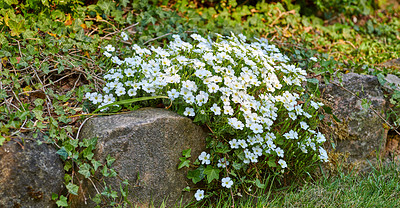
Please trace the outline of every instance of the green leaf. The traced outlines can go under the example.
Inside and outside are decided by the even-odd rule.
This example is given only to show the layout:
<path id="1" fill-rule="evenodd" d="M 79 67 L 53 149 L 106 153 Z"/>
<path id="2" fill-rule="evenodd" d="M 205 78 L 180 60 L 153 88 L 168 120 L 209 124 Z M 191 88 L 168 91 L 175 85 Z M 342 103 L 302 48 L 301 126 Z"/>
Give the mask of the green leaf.
<path id="1" fill-rule="evenodd" d="M 92 151 L 93 147 L 92 149 L 92 146 L 90 146 L 86 148 L 82 151 L 83 157 L 89 159 L 87 160 L 92 160 L 92 159 L 94 155 L 94 153 Z"/>
<path id="2" fill-rule="evenodd" d="M 188 159 L 184 157 L 180 157 L 179 159 L 181 160 L 180 164 L 178 165 L 178 169 L 180 169 L 184 167 L 189 167 L 190 161 L 189 159 L 188 161 Z"/>
<path id="3" fill-rule="evenodd" d="M 56 153 L 60 155 L 60 157 L 64 160 L 66 160 L 68 156 L 68 152 L 66 151 L 65 147 L 61 147 Z"/>
<path id="4" fill-rule="evenodd" d="M 25 31 L 24 25 L 25 21 L 24 20 L 22 21 L 16 22 L 12 20 L 10 20 L 9 22 L 8 20 L 9 27 L 11 30 L 11 36 L 20 36 L 18 35 Z"/>
<path id="5" fill-rule="evenodd" d="M 106 15 L 109 16 L 111 11 L 111 9 L 115 8 L 115 3 L 113 1 L 107 0 L 99 0 L 97 4 L 101 10 L 103 10 Z"/>
<path id="6" fill-rule="evenodd" d="M 319 80 L 315 78 L 308 78 L 307 81 L 308 83 L 317 84 L 319 83 Z"/>
<path id="7" fill-rule="evenodd" d="M 51 197 L 53 201 L 54 200 L 58 199 L 59 195 L 58 197 L 58 194 L 54 193 L 53 192 Z"/>
<path id="8" fill-rule="evenodd" d="M 233 165 L 231 165 L 235 168 L 233 169 L 240 170 L 240 168 L 244 165 L 241 163 L 233 162 Z"/>
<path id="9" fill-rule="evenodd" d="M 219 174 L 221 170 L 210 165 L 209 164 L 205 170 L 204 169 L 204 174 L 208 175 L 207 176 L 207 180 L 209 184 L 210 183 L 215 179 L 218 180 L 219 178 Z"/>
<path id="10" fill-rule="evenodd" d="M 396 90 L 396 92 L 395 90 L 392 96 L 393 99 L 399 99 L 400 97 L 400 91 Z"/>
<path id="11" fill-rule="evenodd" d="M 377 74 L 377 76 L 378 80 L 381 85 L 384 85 L 387 81 L 382 73 L 381 73 Z"/>
<path id="12" fill-rule="evenodd" d="M 101 166 L 103 165 L 98 161 L 94 160 L 91 160 L 93 166 L 95 171 L 97 171 L 97 169 Z"/>
<path id="13" fill-rule="evenodd" d="M 130 99 L 118 101 L 115 102 L 104 106 L 95 110 L 93 113 L 95 113 L 99 111 L 108 107 L 111 107 L 115 105 L 119 105 L 130 104 L 135 102 L 148 100 L 161 98 L 168 99 L 170 98 L 166 96 L 153 96 L 151 97 L 143 97 Z M 172 100 L 171 101 L 172 103 Z"/>
<path id="14" fill-rule="evenodd" d="M 255 182 L 255 183 L 257 187 L 262 189 L 265 188 L 265 184 L 262 184 L 258 178 L 257 178 Z"/>
<path id="15" fill-rule="evenodd" d="M 191 156 L 191 149 L 190 148 L 182 151 L 182 155 L 186 158 L 190 158 Z"/>
<path id="16" fill-rule="evenodd" d="M 91 174 L 90 172 L 90 168 L 91 168 L 89 164 L 85 163 L 79 167 L 79 171 L 77 171 L 85 177 L 85 178 L 89 178 Z"/>
<path id="17" fill-rule="evenodd" d="M 107 166 L 110 167 L 116 159 L 112 157 L 108 154 L 106 160 L 107 162 Z"/>
<path id="18" fill-rule="evenodd" d="M 187 178 L 193 180 L 191 181 L 195 184 L 199 182 L 203 179 L 205 175 L 204 174 L 204 168 L 203 166 L 199 166 L 196 170 L 188 171 Z"/>
<path id="19" fill-rule="evenodd" d="M 275 158 L 274 157 L 270 157 L 268 161 L 267 160 L 267 164 L 271 167 L 277 167 L 275 160 Z"/>
<path id="20" fill-rule="evenodd" d="M 9 5 L 16 4 L 18 4 L 18 0 L 4 0 L 5 3 Z"/>
<path id="21" fill-rule="evenodd" d="M 60 197 L 60 201 L 59 199 L 56 203 L 58 207 L 68 207 L 67 198 L 65 196 L 61 195 Z"/>
<path id="22" fill-rule="evenodd" d="M 366 99 L 362 99 L 362 103 L 361 104 L 362 108 L 368 110 L 371 104 L 370 101 L 369 101 Z"/>
<path id="23" fill-rule="evenodd" d="M 6 141 L 6 138 L 5 137 L 0 135 L 0 146 L 2 146 L 4 141 Z"/>
<path id="24" fill-rule="evenodd" d="M 91 199 L 97 204 L 100 204 L 101 202 L 101 194 L 96 194 L 94 198 Z"/>
<path id="25" fill-rule="evenodd" d="M 79 187 L 76 185 L 72 183 L 69 183 L 66 185 L 66 189 L 67 187 L 69 193 L 76 195 L 78 195 L 78 193 Z"/>

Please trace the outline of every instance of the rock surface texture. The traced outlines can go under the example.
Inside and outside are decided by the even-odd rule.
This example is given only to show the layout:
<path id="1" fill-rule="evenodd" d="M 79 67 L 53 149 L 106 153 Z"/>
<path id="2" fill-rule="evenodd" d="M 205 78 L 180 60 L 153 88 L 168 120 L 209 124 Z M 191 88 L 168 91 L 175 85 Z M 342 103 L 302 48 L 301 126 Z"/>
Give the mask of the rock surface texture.
<path id="1" fill-rule="evenodd" d="M 349 156 L 348 161 L 354 163 L 358 163 L 360 168 L 365 168 L 368 164 L 367 160 L 372 160 L 376 159 L 377 153 L 382 154 L 385 148 L 387 133 L 383 126 L 384 121 L 380 118 L 385 118 L 384 114 L 386 103 L 381 86 L 378 81 L 377 76 L 361 75 L 353 73 L 343 74 L 343 79 L 341 84 L 337 81 L 322 87 L 323 97 L 331 106 L 335 115 L 340 119 L 340 122 L 336 122 L 332 119 L 333 124 L 327 132 L 327 136 L 334 140 L 336 147 L 336 151 L 342 153 L 347 153 Z M 370 102 L 371 106 L 367 109 L 362 106 L 364 98 Z"/>
<path id="2" fill-rule="evenodd" d="M 98 141 L 95 152 L 95 159 L 104 163 L 108 154 L 116 159 L 112 166 L 120 177 L 105 178 L 106 184 L 113 187 L 114 190 L 119 190 L 119 185 L 122 179 L 127 179 L 129 183 L 128 200 L 138 207 L 147 207 L 152 204 L 156 207 L 159 207 L 163 200 L 167 207 L 173 207 L 176 203 L 180 201 L 183 193 L 182 190 L 190 184 L 186 177 L 187 172 L 186 168 L 178 170 L 177 167 L 182 150 L 192 148 L 192 162 L 196 159 L 205 148 L 205 139 L 208 134 L 200 127 L 192 123 L 191 119 L 180 116 L 173 112 L 164 109 L 150 108 L 146 108 L 128 113 L 104 117 L 98 117 L 89 120 L 82 129 L 81 138 L 89 138 L 98 137 Z M 86 181 L 83 190 L 78 196 L 71 199 L 72 207 L 87 207 L 91 204 L 85 204 L 84 197 L 89 198 L 94 196 L 96 192 L 91 184 Z M 193 199 L 193 193 L 184 192 L 183 202 Z M 104 185 L 100 180 L 99 184 Z M 89 200 L 85 203 L 90 203 Z"/>
<path id="3" fill-rule="evenodd" d="M 63 189 L 63 182 L 64 172 L 62 162 L 56 153 L 56 149 L 52 146 L 47 144 L 38 145 L 33 139 L 25 138 L 23 142 L 17 139 L 4 143 L 0 148 L 0 207 L 30 208 L 38 208 L 57 207 L 54 201 L 51 200 L 52 193 L 60 194 Z"/>

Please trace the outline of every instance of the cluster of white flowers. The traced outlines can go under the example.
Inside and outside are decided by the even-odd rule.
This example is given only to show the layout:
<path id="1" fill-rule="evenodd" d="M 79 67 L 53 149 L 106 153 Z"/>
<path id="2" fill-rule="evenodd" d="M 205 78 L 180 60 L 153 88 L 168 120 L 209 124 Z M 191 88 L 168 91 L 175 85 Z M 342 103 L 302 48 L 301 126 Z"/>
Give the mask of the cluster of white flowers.
<path id="1" fill-rule="evenodd" d="M 302 89 L 302 84 L 306 79 L 306 71 L 288 63 L 289 59 L 264 38 L 252 43 L 246 43 L 246 37 L 242 35 L 225 37 L 221 36 L 215 42 L 192 33 L 193 44 L 184 41 L 177 35 L 173 35 L 173 40 L 166 48 L 154 47 L 147 49 L 135 45 L 131 48 L 135 56 L 122 59 L 112 55 L 116 49 L 110 45 L 106 46 L 104 55 L 110 58 L 118 66 L 110 70 L 104 77 L 108 81 L 103 90 L 105 94 L 89 93 L 85 96 L 100 107 L 118 100 L 125 99 L 139 95 L 166 95 L 175 102 L 183 106 L 183 115 L 193 117 L 199 114 L 208 114 L 215 117 L 222 117 L 227 124 L 236 132 L 245 132 L 246 138 L 233 138 L 228 141 L 231 149 L 241 149 L 244 155 L 242 163 L 257 163 L 262 155 L 275 155 L 281 168 L 287 168 L 283 147 L 276 142 L 277 137 L 283 138 L 289 142 L 295 143 L 305 153 L 319 153 L 320 160 L 328 161 L 327 152 L 320 146 L 325 140 L 324 135 L 312 129 L 308 122 L 312 117 L 310 109 L 318 109 L 323 104 L 312 101 L 304 103 L 298 102 L 302 94 L 301 90 L 292 89 Z M 289 122 L 297 123 L 285 132 L 277 132 L 272 128 L 277 120 L 279 111 L 284 111 Z M 203 165 L 210 164 L 214 156 L 204 152 L 198 158 Z M 217 166 L 222 169 L 229 167 L 229 159 L 220 157 Z M 222 186 L 228 188 L 234 184 L 230 177 L 222 178 Z M 195 194 L 197 200 L 204 198 L 204 192 L 199 191 Z M 128 40 L 127 33 L 122 33 L 122 39 Z M 308 136 L 300 139 L 300 135 Z"/>

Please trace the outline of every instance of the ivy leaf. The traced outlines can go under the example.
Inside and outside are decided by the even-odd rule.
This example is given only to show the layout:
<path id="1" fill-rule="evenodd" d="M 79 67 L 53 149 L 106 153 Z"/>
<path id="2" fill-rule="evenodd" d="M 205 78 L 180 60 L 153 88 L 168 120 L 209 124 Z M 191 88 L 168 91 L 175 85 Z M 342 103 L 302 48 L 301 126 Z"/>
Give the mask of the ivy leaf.
<path id="1" fill-rule="evenodd" d="M 234 169 L 239 170 L 240 170 L 243 165 L 242 164 L 242 163 L 233 162 L 233 165 Z"/>
<path id="2" fill-rule="evenodd" d="M 120 2 L 123 7 L 127 7 L 127 4 L 131 1 L 127 0 L 120 0 Z"/>
<path id="3" fill-rule="evenodd" d="M 68 185 L 66 185 L 66 189 L 67 188 L 69 193 L 76 195 L 78 195 L 78 193 L 79 187 L 76 185 L 72 183 L 68 183 Z"/>
<path id="4" fill-rule="evenodd" d="M 113 1 L 107 0 L 101 0 L 97 3 L 97 7 L 98 5 L 100 9 L 104 11 L 104 15 L 105 13 L 108 17 L 110 15 L 111 9 L 111 8 L 115 8 L 115 3 Z"/>
<path id="5" fill-rule="evenodd" d="M 8 20 L 9 27 L 11 30 L 11 36 L 20 36 L 18 35 L 25 31 L 24 25 L 25 21 L 16 22 L 12 20 L 10 20 L 9 22 Z"/>
<path id="6" fill-rule="evenodd" d="M 218 180 L 219 178 L 219 174 L 221 170 L 217 168 L 214 168 L 210 165 L 209 164 L 205 170 L 204 169 L 204 174 L 208 175 L 207 176 L 207 180 L 209 184 L 210 183 L 215 179 Z"/>
<path id="7" fill-rule="evenodd" d="M 60 155 L 60 157 L 64 160 L 66 160 L 68 156 L 68 152 L 66 151 L 65 147 L 61 147 L 56 153 Z"/>
<path id="8" fill-rule="evenodd" d="M 59 207 L 68 207 L 67 198 L 65 196 L 61 195 L 60 197 L 60 201 L 59 199 L 56 203 L 58 206 Z"/>
<path id="9" fill-rule="evenodd" d="M 79 171 L 78 172 L 84 176 L 86 177 L 84 178 L 89 178 L 91 174 L 90 173 L 90 168 L 91 168 L 89 164 L 85 163 L 79 167 Z"/>
<path id="10" fill-rule="evenodd" d="M 182 155 L 186 158 L 190 158 L 191 156 L 191 149 L 187 149 L 182 151 Z"/>
<path id="11" fill-rule="evenodd" d="M 92 146 L 90 146 L 86 148 L 82 151 L 83 157 L 89 159 L 87 160 L 92 160 L 92 159 L 94 155 L 94 153 L 92 151 L 93 147 L 92 149 Z"/>
<path id="12" fill-rule="evenodd" d="M 116 159 L 112 157 L 109 155 L 108 154 L 106 159 L 107 163 L 107 166 L 110 167 Z"/>
<path id="13" fill-rule="evenodd" d="M 102 165 L 99 161 L 95 160 L 93 160 L 91 161 L 95 171 L 97 171 L 98 168 Z"/>
<path id="14" fill-rule="evenodd" d="M 179 165 L 178 164 L 178 169 L 180 169 L 184 167 L 189 167 L 190 161 L 189 159 L 188 161 L 188 159 L 184 157 L 180 157 L 179 160 L 181 161 Z"/>
<path id="15" fill-rule="evenodd" d="M 188 171 L 187 178 L 193 180 L 191 181 L 195 184 L 202 180 L 204 177 L 204 168 L 205 167 L 201 166 L 196 169 L 197 170 Z"/>

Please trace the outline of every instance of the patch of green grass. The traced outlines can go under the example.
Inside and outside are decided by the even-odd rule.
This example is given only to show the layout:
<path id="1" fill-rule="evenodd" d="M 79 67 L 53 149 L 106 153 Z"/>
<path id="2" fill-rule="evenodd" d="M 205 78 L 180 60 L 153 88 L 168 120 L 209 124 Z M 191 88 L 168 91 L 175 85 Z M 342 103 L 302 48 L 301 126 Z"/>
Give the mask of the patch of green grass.
<path id="1" fill-rule="evenodd" d="M 392 163 L 373 168 L 372 172 L 364 174 L 349 173 L 347 174 L 340 172 L 336 175 L 329 177 L 322 177 L 313 182 L 309 182 L 299 187 L 292 186 L 280 191 L 267 191 L 263 194 L 256 197 L 248 197 L 239 199 L 235 201 L 235 207 L 258 207 L 262 208 L 267 207 L 398 207 L 400 204 L 400 166 L 392 162 Z M 232 207 L 233 203 L 231 199 L 222 198 L 214 202 L 205 207 L 212 207 L 223 208 Z"/>

